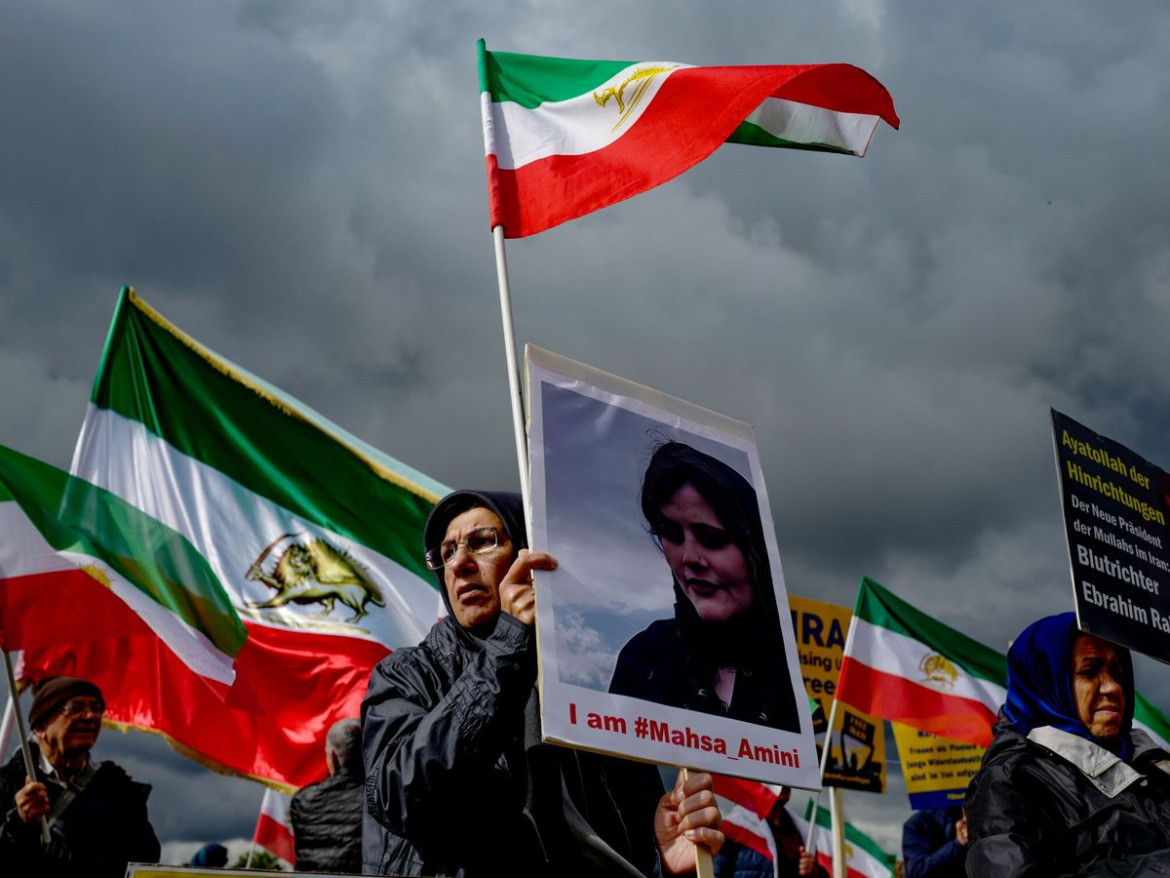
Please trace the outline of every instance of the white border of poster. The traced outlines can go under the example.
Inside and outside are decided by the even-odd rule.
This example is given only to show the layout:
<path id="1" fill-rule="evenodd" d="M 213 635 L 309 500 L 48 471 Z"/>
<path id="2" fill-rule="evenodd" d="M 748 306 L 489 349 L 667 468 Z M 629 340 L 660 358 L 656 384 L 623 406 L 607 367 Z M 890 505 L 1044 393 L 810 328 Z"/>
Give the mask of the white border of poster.
<path id="1" fill-rule="evenodd" d="M 537 628 L 543 735 L 546 740 L 594 751 L 815 790 L 820 788 L 815 743 L 794 634 L 787 617 L 788 601 L 754 434 L 751 426 L 530 345 L 526 347 L 532 497 L 531 546 L 558 558 L 558 570 L 537 575 Z M 776 677 L 791 686 L 796 728 L 788 730 L 608 692 L 609 680 L 622 647 L 651 622 L 674 617 L 674 592 L 669 569 L 643 518 L 640 503 L 641 480 L 654 447 L 664 441 L 681 441 L 735 469 L 755 490 L 778 613 L 783 655 L 777 655 Z"/>

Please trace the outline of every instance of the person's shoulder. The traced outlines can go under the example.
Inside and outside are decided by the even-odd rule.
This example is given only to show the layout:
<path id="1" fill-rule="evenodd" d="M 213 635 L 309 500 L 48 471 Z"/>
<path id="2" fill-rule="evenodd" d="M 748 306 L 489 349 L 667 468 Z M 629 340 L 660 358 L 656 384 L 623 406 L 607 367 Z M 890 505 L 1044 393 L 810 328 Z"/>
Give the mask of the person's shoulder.
<path id="1" fill-rule="evenodd" d="M 128 772 L 121 766 L 110 760 L 102 760 L 97 764 L 94 776 L 95 780 L 99 778 L 106 784 L 115 784 L 122 785 L 129 784 L 134 782 Z"/>
<path id="2" fill-rule="evenodd" d="M 365 702 L 368 704 L 388 696 L 400 695 L 411 697 L 421 693 L 432 693 L 442 690 L 457 672 L 460 645 L 457 636 L 446 619 L 435 624 L 419 644 L 398 649 L 380 661 L 371 672 Z"/>
<path id="3" fill-rule="evenodd" d="M 290 802 L 290 807 L 298 807 L 298 803 L 303 803 L 312 799 L 325 782 L 324 780 L 307 784 L 299 788 L 292 796 Z"/>
<path id="4" fill-rule="evenodd" d="M 413 668 L 421 664 L 447 664 L 451 653 L 459 648 L 457 637 L 446 619 L 442 619 L 435 623 L 418 644 L 396 649 L 380 661 L 375 667 L 375 672 L 391 675 L 403 669 Z"/>
<path id="5" fill-rule="evenodd" d="M 649 651 L 658 651 L 666 645 L 674 642 L 677 638 L 677 622 L 673 619 L 662 619 L 651 622 L 647 627 L 630 638 L 623 648 L 622 653 L 628 651 L 633 654 Z"/>

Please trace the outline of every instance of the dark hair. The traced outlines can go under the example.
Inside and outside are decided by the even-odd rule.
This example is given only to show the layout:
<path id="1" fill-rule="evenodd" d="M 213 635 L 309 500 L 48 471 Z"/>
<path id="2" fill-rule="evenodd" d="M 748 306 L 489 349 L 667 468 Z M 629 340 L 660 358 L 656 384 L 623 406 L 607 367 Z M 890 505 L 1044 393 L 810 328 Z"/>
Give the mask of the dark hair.
<path id="1" fill-rule="evenodd" d="M 756 491 L 746 479 L 726 463 L 677 441 L 664 441 L 655 448 L 646 470 L 641 490 L 641 509 L 651 533 L 658 537 L 666 523 L 661 510 L 682 486 L 691 484 L 710 506 L 745 558 L 758 605 L 775 611 L 775 601 Z"/>

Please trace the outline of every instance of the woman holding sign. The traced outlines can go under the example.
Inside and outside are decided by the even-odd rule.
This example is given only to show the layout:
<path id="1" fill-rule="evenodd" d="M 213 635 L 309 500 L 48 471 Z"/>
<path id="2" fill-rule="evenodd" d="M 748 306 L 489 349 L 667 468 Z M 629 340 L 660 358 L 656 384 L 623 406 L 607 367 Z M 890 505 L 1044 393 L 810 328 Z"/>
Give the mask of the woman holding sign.
<path id="1" fill-rule="evenodd" d="M 641 488 L 641 510 L 670 570 L 675 599 L 675 618 L 656 621 L 625 644 L 618 657 L 609 692 L 685 709 L 700 711 L 789 731 L 799 731 L 799 721 L 783 648 L 783 639 L 756 494 L 750 483 L 730 466 L 681 442 L 664 442 L 654 451 Z"/>
<path id="2" fill-rule="evenodd" d="M 1002 719 L 967 796 L 969 847 L 966 870 L 970 876 L 1081 875 L 1163 875 L 1170 858 L 1170 756 L 1144 732 L 1132 727 L 1135 691 L 1129 650 L 1078 630 L 1073 612 L 1033 622 L 1014 642 L 1008 654 L 1008 689 Z"/>

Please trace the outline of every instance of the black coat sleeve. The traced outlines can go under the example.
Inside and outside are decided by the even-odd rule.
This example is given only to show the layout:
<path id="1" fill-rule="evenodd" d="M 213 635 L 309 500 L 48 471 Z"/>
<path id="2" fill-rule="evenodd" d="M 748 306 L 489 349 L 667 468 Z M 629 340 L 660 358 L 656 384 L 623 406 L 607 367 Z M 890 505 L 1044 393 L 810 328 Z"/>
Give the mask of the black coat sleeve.
<path id="1" fill-rule="evenodd" d="M 375 669 L 363 707 L 363 750 L 366 768 L 366 807 L 371 816 L 399 836 L 423 838 L 436 826 L 449 822 L 451 804 L 476 795 L 476 789 L 491 795 L 490 775 L 521 715 L 536 678 L 533 629 L 505 613 L 501 615 L 493 633 L 482 641 L 482 649 L 467 652 L 458 675 L 445 691 L 426 654 L 427 646 L 394 654 Z"/>

